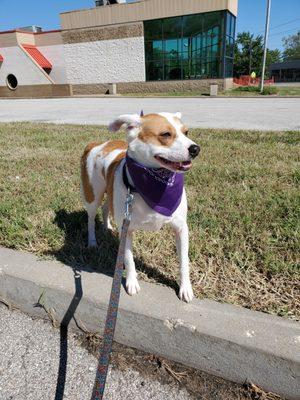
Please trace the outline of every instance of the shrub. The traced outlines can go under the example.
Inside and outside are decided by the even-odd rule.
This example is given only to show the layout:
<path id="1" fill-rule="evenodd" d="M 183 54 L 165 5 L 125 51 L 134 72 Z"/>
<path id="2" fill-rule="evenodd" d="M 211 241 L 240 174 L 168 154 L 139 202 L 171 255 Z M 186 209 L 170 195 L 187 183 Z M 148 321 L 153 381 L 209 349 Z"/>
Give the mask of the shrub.
<path id="1" fill-rule="evenodd" d="M 260 88 L 257 86 L 239 86 L 232 91 L 237 92 L 245 92 L 260 93 Z M 260 94 L 265 95 L 273 95 L 278 94 L 278 90 L 276 87 L 272 86 L 265 86 L 262 93 Z"/>

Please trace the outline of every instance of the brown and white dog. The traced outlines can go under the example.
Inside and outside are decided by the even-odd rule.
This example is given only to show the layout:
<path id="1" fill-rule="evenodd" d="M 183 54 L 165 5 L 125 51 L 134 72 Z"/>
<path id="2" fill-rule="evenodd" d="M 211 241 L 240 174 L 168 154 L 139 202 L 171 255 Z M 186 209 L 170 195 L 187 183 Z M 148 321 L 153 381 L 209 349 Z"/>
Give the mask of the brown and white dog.
<path id="1" fill-rule="evenodd" d="M 102 143 L 91 143 L 85 149 L 81 159 L 82 196 L 88 215 L 88 243 L 89 247 L 97 246 L 95 234 L 95 218 L 97 209 L 102 202 L 105 193 L 107 193 L 107 200 L 102 208 L 104 224 L 107 229 L 112 229 L 109 216 L 113 215 L 120 232 L 124 216 L 124 205 L 126 198 L 127 190 L 123 180 L 123 166 L 125 162 L 126 151 L 131 159 L 149 168 L 164 168 L 174 172 L 184 173 L 190 169 L 193 160 L 199 153 L 200 147 L 187 137 L 188 130 L 181 120 L 181 113 L 161 113 L 142 116 L 136 114 L 120 116 L 110 124 L 109 129 L 116 132 L 124 125 L 127 132 L 127 141 L 115 140 Z M 180 261 L 180 273 L 181 277 L 179 298 L 189 303 L 193 298 L 193 292 L 190 280 L 188 251 L 189 245 L 189 237 L 187 222 L 187 200 L 184 188 L 179 206 L 171 216 L 165 216 L 150 208 L 139 194 L 135 193 L 132 209 L 132 216 L 126 241 L 125 257 L 126 279 L 127 294 L 136 295 L 140 290 L 132 252 L 132 235 L 135 230 L 157 231 L 165 224 L 170 224 L 175 232 L 177 251 Z M 128 181 L 133 186 L 133 182 L 127 170 Z"/>

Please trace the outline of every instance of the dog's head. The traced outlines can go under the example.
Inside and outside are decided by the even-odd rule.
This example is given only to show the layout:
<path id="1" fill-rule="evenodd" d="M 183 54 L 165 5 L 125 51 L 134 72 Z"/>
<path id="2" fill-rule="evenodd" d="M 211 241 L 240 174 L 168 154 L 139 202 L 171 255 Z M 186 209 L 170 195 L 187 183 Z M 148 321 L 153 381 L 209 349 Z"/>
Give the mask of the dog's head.
<path id="1" fill-rule="evenodd" d="M 117 131 L 124 125 L 127 131 L 127 139 L 129 144 L 128 151 L 129 156 L 138 162 L 148 167 L 155 168 L 164 168 L 178 172 L 186 172 L 191 168 L 192 160 L 200 153 L 200 147 L 188 137 L 188 128 L 181 122 L 181 113 L 160 113 L 156 114 L 150 114 L 143 116 L 136 114 L 121 115 L 108 126 L 111 131 Z"/>

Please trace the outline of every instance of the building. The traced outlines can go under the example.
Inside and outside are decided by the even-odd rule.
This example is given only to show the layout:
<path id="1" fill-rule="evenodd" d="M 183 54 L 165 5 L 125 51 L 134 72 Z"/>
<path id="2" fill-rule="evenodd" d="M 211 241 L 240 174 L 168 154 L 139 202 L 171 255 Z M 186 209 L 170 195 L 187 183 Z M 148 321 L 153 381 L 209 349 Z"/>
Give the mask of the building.
<path id="1" fill-rule="evenodd" d="M 109 83 L 116 83 L 118 92 L 125 93 L 201 90 L 211 83 L 218 83 L 220 88 L 232 86 L 233 53 L 238 0 L 144 0 L 133 3 L 113 4 L 84 10 L 61 13 L 61 30 L 43 32 L 39 29 L 31 32 L 20 29 L 12 31 L 0 32 L 0 97 L 32 97 L 100 94 L 107 93 Z"/>
<path id="2" fill-rule="evenodd" d="M 270 76 L 274 78 L 275 82 L 300 82 L 300 60 L 291 60 L 293 61 L 289 61 L 270 64 L 269 71 Z"/>

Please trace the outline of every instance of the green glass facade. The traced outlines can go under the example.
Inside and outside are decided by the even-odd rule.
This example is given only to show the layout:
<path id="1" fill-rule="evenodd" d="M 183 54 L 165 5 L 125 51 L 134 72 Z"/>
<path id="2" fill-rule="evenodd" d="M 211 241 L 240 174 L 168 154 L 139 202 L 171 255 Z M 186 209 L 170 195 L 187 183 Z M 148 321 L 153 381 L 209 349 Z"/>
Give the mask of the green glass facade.
<path id="1" fill-rule="evenodd" d="M 232 76 L 234 39 L 235 31 L 235 17 L 230 13 L 226 11 L 213 12 L 147 21 L 144 21 L 145 49 L 146 67 L 146 81 L 169 80 L 200 79 L 219 78 Z"/>

